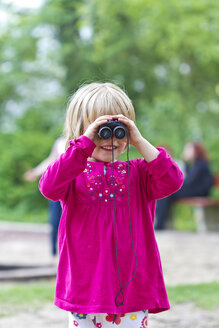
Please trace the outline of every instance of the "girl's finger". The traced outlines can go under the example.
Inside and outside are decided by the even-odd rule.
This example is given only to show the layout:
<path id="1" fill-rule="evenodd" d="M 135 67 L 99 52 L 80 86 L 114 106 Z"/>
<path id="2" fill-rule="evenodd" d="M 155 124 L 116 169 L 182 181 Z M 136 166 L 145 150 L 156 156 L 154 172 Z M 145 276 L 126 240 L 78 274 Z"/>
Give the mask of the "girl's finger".
<path id="1" fill-rule="evenodd" d="M 133 122 L 134 124 L 134 122 L 125 117 L 120 117 L 117 119 L 125 124 L 130 125 L 132 125 Z"/>
<path id="2" fill-rule="evenodd" d="M 109 120 L 113 118 L 112 117 L 111 115 L 104 115 L 99 117 L 94 121 L 97 121 L 105 119 Z"/>
<path id="3" fill-rule="evenodd" d="M 108 122 L 108 120 L 107 119 L 103 119 L 99 121 L 95 121 L 95 126 L 97 127 L 103 124 Z"/>
<path id="4" fill-rule="evenodd" d="M 116 115 L 111 115 L 114 117 L 126 117 L 122 114 L 114 114 Z"/>

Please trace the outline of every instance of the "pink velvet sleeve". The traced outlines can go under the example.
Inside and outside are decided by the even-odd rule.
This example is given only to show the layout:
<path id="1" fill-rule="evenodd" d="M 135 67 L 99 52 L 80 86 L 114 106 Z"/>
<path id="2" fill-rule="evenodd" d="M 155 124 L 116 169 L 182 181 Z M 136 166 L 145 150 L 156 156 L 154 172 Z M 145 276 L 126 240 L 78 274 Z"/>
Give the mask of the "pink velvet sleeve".
<path id="1" fill-rule="evenodd" d="M 60 156 L 58 160 L 49 165 L 47 169 L 42 176 L 39 182 L 39 191 L 47 198 L 56 201 L 64 198 L 68 190 L 70 184 L 78 175 L 82 173 L 86 166 L 87 162 L 87 158 L 92 155 L 92 153 L 96 146 L 95 143 L 85 136 L 82 136 L 77 139 L 70 141 L 70 145 L 68 149 Z"/>
<path id="2" fill-rule="evenodd" d="M 180 189 L 183 183 L 183 174 L 178 167 L 178 166 L 166 152 L 164 148 L 157 148 L 160 152 L 157 158 L 152 161 L 147 163 L 146 161 L 142 160 L 139 161 L 139 166 L 140 172 L 144 185 L 145 191 L 149 200 L 158 199 L 166 197 Z"/>

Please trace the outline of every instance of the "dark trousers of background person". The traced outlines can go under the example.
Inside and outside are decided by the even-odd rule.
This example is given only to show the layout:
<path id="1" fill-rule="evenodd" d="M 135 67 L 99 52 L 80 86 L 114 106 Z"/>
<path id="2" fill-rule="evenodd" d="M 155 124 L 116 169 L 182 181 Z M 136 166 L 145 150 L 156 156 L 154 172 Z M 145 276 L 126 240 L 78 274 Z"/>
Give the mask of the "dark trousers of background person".
<path id="1" fill-rule="evenodd" d="M 161 230 L 165 229 L 165 224 L 172 207 L 173 203 L 177 200 L 181 198 L 203 197 L 208 196 L 210 190 L 201 190 L 196 187 L 194 187 L 183 185 L 181 189 L 175 193 L 165 198 L 157 200 L 156 211 L 156 213 L 155 218 L 156 216 L 155 225 L 155 230 Z"/>
<path id="2" fill-rule="evenodd" d="M 62 212 L 62 209 L 59 201 L 53 202 L 55 201 L 50 201 L 49 204 L 50 221 L 51 229 L 50 235 L 51 241 L 51 246 L 52 254 L 54 257 L 57 253 L 57 241 L 58 229 L 61 216 Z"/>

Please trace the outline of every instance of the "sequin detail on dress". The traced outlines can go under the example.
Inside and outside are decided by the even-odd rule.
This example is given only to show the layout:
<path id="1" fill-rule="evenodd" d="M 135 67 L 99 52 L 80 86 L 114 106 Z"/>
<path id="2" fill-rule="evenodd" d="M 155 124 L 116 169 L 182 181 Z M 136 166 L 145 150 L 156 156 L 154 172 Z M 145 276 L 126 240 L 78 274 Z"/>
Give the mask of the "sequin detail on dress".
<path id="1" fill-rule="evenodd" d="M 115 199 L 120 200 L 124 196 L 127 190 L 126 179 L 127 175 L 127 171 L 125 168 L 124 164 L 120 163 L 121 164 L 115 164 L 114 171 L 114 180 L 112 174 L 108 175 L 100 174 L 95 175 L 95 171 L 93 169 L 91 164 L 87 162 L 87 166 L 84 172 L 86 175 L 86 182 L 87 180 L 86 186 L 89 194 L 92 200 L 100 200 L 104 202 L 112 201 L 114 197 L 113 190 L 113 180 L 114 182 Z"/>

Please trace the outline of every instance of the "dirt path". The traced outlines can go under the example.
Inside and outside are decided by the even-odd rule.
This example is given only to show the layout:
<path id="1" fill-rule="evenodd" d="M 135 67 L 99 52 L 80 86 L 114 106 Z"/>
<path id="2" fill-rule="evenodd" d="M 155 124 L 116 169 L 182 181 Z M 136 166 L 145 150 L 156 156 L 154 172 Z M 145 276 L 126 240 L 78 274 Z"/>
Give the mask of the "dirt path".
<path id="1" fill-rule="evenodd" d="M 219 281 L 219 233 L 212 233 L 202 234 L 168 231 L 157 233 L 157 239 L 162 261 L 165 280 L 167 285 L 173 285 L 204 282 Z M 4 227 L 2 230 L 0 223 L 0 264 L 6 263 L 37 264 L 45 264 L 51 261 L 49 249 L 49 238 L 48 233 L 6 231 Z M 192 303 L 171 306 L 171 311 L 149 316 L 149 328 L 219 328 L 219 311 L 205 311 L 195 307 Z M 19 313 L 0 318 L 0 328 L 67 328 L 67 322 L 66 313 L 49 304 L 34 313 L 31 309 L 28 311 L 19 311 Z"/>
<path id="2" fill-rule="evenodd" d="M 171 231 L 164 231 L 156 234 L 158 244 L 161 256 L 165 280 L 166 284 L 171 285 L 175 285 L 189 283 L 193 283 L 219 281 L 219 233 L 208 233 L 202 234 Z M 50 254 L 50 245 L 48 232 L 37 233 L 33 231 L 21 232 L 2 230 L 0 221 L 0 264 L 25 264 L 29 265 L 40 264 L 50 264 L 52 260 Z"/>
<path id="3" fill-rule="evenodd" d="M 219 233 L 195 233 L 181 232 L 167 231 L 157 233 L 157 240 L 162 260 L 162 264 L 164 273 L 165 281 L 167 285 L 174 285 L 192 283 L 196 284 L 197 283 L 219 281 Z"/>

